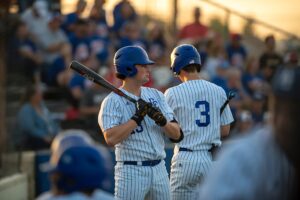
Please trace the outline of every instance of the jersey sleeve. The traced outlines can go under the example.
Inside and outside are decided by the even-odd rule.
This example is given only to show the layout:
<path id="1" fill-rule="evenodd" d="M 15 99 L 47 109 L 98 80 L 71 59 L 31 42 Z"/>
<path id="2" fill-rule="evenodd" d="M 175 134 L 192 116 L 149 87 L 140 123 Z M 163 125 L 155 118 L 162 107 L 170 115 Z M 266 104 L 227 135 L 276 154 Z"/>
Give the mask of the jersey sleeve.
<path id="1" fill-rule="evenodd" d="M 158 92 L 161 103 L 161 108 L 160 108 L 162 112 L 168 121 L 170 121 L 176 118 L 175 117 L 175 116 L 173 111 L 167 102 L 165 97 L 159 90 Z"/>
<path id="2" fill-rule="evenodd" d="M 233 122 L 234 121 L 229 104 L 227 104 L 222 114 L 221 113 L 221 117 L 220 124 L 223 125 L 227 125 Z M 223 104 L 227 99 L 226 93 L 225 93 L 224 89 L 220 88 L 221 89 L 222 101 L 221 107 Z"/>
<path id="3" fill-rule="evenodd" d="M 111 128 L 121 124 L 122 114 L 120 103 L 116 101 L 117 100 L 112 98 L 106 97 L 103 101 L 101 105 L 101 106 L 98 117 L 98 122 L 100 127 L 103 132 Z"/>

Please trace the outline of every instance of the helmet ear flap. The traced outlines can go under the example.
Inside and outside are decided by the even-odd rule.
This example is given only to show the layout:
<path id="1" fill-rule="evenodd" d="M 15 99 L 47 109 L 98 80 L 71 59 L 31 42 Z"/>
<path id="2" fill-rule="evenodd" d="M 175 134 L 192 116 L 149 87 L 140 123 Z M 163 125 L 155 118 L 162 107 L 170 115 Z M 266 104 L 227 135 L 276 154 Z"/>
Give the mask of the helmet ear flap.
<path id="1" fill-rule="evenodd" d="M 133 65 L 129 67 L 126 67 L 127 73 L 129 77 L 131 77 L 137 74 L 137 68 Z"/>
<path id="2" fill-rule="evenodd" d="M 137 73 L 137 69 L 136 68 L 131 62 L 125 61 L 120 65 L 116 65 L 117 71 L 119 73 L 127 77 L 131 77 L 135 75 Z"/>

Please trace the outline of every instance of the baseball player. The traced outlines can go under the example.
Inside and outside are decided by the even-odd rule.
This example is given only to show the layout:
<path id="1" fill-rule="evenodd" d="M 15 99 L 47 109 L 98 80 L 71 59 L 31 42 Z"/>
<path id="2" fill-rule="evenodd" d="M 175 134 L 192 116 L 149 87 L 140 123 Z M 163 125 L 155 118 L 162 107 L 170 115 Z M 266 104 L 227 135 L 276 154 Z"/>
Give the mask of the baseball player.
<path id="1" fill-rule="evenodd" d="M 106 179 L 109 174 L 109 170 L 106 164 L 111 162 L 111 157 L 107 159 L 107 152 L 102 148 L 95 145 L 89 135 L 83 131 L 77 130 L 69 130 L 61 133 L 55 137 L 53 142 L 51 145 L 51 152 L 50 163 L 42 164 L 41 169 L 46 172 L 50 172 L 51 187 L 51 191 L 44 193 L 36 199 L 41 200 L 80 200 L 97 199 L 112 200 L 114 196 L 100 189 L 106 184 Z"/>
<path id="2" fill-rule="evenodd" d="M 255 199 L 300 199 L 299 180 L 299 131 L 300 107 L 299 103 L 300 99 L 300 67 L 296 69 L 281 69 L 275 76 L 273 80 L 273 96 L 270 96 L 271 118 L 272 123 L 268 126 L 231 142 L 229 146 L 225 146 L 219 157 L 218 162 L 210 171 L 202 186 L 199 199 L 216 199 L 220 200 L 225 199 L 242 199 L 246 200 Z"/>
<path id="3" fill-rule="evenodd" d="M 116 75 L 123 83 L 120 89 L 129 96 L 137 100 L 136 105 L 124 98 L 114 93 L 109 94 L 102 103 L 98 118 L 99 124 L 104 134 L 104 137 L 108 145 L 115 146 L 115 153 L 117 163 L 115 167 L 115 199 L 143 199 L 147 198 L 154 199 L 170 199 L 170 189 L 168 175 L 165 167 L 164 134 L 174 142 L 179 142 L 183 136 L 179 126 L 174 117 L 173 112 L 166 102 L 162 93 L 157 90 L 152 88 L 142 87 L 149 79 L 149 65 L 155 64 L 149 59 L 145 50 L 137 46 L 127 46 L 120 49 L 115 53 L 114 60 L 114 64 L 116 68 Z"/>
<path id="4" fill-rule="evenodd" d="M 183 82 L 177 86 L 168 89 L 165 93 L 166 99 L 171 108 L 172 108 L 184 134 L 184 139 L 175 145 L 172 161 L 170 178 L 172 199 L 185 200 L 195 199 L 197 185 L 200 183 L 203 177 L 207 172 L 212 162 L 212 156 L 209 150 L 213 147 L 221 145 L 221 138 L 229 135 L 230 123 L 234 121 L 228 104 L 225 108 L 224 112 L 220 115 L 220 110 L 227 98 L 224 90 L 220 87 L 207 81 L 203 80 L 199 77 L 201 66 L 200 55 L 194 46 L 186 44 L 175 47 L 171 55 L 171 68 L 174 74 Z"/>

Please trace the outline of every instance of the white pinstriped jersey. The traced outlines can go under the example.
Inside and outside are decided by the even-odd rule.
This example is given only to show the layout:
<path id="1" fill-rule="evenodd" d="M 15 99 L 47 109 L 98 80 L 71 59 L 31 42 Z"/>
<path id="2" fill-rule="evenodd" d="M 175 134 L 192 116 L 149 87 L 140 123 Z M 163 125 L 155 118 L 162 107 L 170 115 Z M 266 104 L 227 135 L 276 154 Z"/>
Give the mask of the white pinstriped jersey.
<path id="1" fill-rule="evenodd" d="M 224 90 L 220 87 L 214 84 L 204 80 L 190 80 L 179 85 L 168 89 L 165 93 L 166 99 L 168 103 L 173 110 L 178 120 L 184 134 L 184 139 L 178 144 L 175 145 L 178 146 L 195 150 L 208 150 L 211 146 L 211 144 L 221 145 L 220 134 L 220 125 L 226 125 L 231 123 L 234 120 L 229 107 L 228 104 L 220 117 L 220 109 L 227 98 Z"/>
<path id="2" fill-rule="evenodd" d="M 211 167 L 212 161 L 212 155 L 208 151 L 212 146 L 212 144 L 221 145 L 220 134 L 220 125 L 226 125 L 233 121 L 233 118 L 229 106 L 226 107 L 221 117 L 220 116 L 220 109 L 226 100 L 227 98 L 224 90 L 216 85 L 204 80 L 190 80 L 179 85 L 168 89 L 165 93 L 166 99 L 170 106 L 174 111 L 176 117 L 181 127 L 184 134 L 184 138 L 180 143 L 175 145 L 172 161 L 171 172 L 170 177 L 171 197 L 174 200 L 186 200 L 197 199 L 197 188 Z M 193 152 L 179 151 L 179 147 L 190 149 Z"/>
<path id="3" fill-rule="evenodd" d="M 129 137 L 115 146 L 116 161 L 140 161 L 161 159 L 165 159 L 164 142 L 164 135 L 162 131 L 162 128 L 155 124 L 153 120 L 146 115 L 140 126 L 137 127 Z M 114 93 L 110 93 L 103 101 L 99 112 L 98 121 L 103 132 L 108 129 L 127 122 L 132 117 L 136 110 L 135 105 L 126 99 Z M 174 118 L 174 113 L 166 102 L 163 94 L 159 91 L 153 88 L 141 87 L 141 98 L 146 101 L 151 103 L 160 108 L 160 109 L 169 122 Z M 140 98 L 121 88 L 122 91 L 131 97 L 137 100 Z"/>

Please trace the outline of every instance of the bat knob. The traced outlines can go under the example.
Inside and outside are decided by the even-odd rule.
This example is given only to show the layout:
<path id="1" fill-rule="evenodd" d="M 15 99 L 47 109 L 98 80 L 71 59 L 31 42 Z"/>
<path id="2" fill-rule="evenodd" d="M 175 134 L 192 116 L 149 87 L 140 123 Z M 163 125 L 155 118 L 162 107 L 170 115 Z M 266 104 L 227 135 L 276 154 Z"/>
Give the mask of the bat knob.
<path id="1" fill-rule="evenodd" d="M 231 99 L 235 97 L 236 93 L 233 91 L 229 91 L 228 95 L 228 99 Z"/>
<path id="2" fill-rule="evenodd" d="M 72 61 L 71 62 L 69 66 L 69 69 L 73 69 L 74 67 L 74 65 L 78 65 L 78 62 L 74 60 Z"/>

